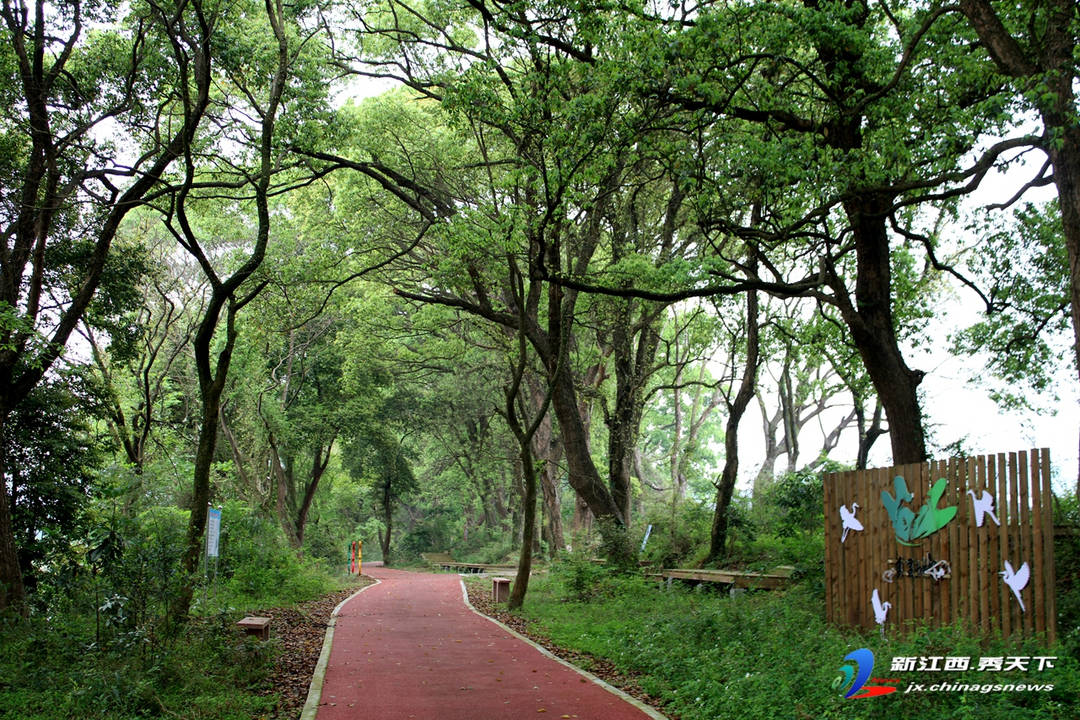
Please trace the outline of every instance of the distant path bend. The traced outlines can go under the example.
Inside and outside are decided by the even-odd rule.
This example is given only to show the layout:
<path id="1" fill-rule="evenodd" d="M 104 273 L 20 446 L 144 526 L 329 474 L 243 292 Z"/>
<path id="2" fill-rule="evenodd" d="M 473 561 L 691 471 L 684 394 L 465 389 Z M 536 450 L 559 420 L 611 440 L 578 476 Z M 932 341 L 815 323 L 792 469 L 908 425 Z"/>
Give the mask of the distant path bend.
<path id="1" fill-rule="evenodd" d="M 577 718 L 581 720 L 644 720 L 664 717 L 655 711 L 645 711 L 515 636 L 501 626 L 469 609 L 463 600 L 460 579 L 455 575 L 415 573 L 365 565 L 367 573 L 381 582 L 348 600 L 338 613 L 316 717 L 320 720 L 514 720 L 522 718 Z"/>

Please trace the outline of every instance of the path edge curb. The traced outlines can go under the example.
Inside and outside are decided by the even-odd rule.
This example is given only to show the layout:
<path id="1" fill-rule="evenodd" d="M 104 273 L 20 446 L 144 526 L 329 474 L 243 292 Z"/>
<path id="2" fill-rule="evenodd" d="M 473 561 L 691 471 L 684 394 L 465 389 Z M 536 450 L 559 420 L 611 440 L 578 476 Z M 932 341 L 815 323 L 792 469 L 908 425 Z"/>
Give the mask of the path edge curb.
<path id="1" fill-rule="evenodd" d="M 332 612 L 328 622 L 323 644 L 320 655 L 313 673 L 306 701 L 298 720 L 314 720 L 318 709 L 327 666 L 330 657 L 333 635 L 338 615 L 343 606 L 362 592 L 381 583 L 378 579 L 365 575 L 375 581 L 361 588 L 338 604 Z"/>
<path id="2" fill-rule="evenodd" d="M 475 614 L 495 624 L 513 636 L 536 649 L 543 655 L 574 671 L 590 681 L 627 702 L 643 712 L 654 720 L 670 720 L 654 708 L 590 673 L 555 655 L 548 649 L 506 625 L 500 621 L 481 612 L 474 607 L 469 600 L 466 586 L 463 578 L 459 574 L 459 580 L 465 605 Z M 307 717 L 301 720 L 309 720 Z"/>

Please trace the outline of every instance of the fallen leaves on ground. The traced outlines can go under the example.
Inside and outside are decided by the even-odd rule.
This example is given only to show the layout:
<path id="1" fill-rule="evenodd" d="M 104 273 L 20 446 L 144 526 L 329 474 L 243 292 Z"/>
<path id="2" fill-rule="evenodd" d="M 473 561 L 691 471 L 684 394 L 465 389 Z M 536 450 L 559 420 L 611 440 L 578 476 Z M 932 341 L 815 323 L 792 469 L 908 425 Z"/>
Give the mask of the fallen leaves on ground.
<path id="1" fill-rule="evenodd" d="M 329 619 L 334 608 L 360 588 L 373 582 L 370 578 L 362 577 L 358 585 L 348 589 L 328 594 L 314 600 L 288 607 L 263 609 L 250 614 L 271 617 L 271 636 L 281 644 L 281 652 L 276 661 L 269 685 L 261 694 L 267 695 L 279 694 L 279 701 L 273 713 L 267 718 L 295 720 L 300 714 L 306 701 L 314 669 L 320 655 Z"/>

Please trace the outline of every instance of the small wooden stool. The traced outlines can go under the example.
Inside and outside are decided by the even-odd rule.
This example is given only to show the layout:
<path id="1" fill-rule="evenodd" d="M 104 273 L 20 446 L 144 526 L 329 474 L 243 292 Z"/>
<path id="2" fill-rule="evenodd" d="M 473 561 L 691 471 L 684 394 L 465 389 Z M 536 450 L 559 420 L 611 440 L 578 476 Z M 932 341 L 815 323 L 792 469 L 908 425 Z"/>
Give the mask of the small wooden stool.
<path id="1" fill-rule="evenodd" d="M 271 617 L 248 616 L 237 622 L 237 625 L 244 630 L 244 632 L 250 635 L 256 635 L 261 640 L 265 641 L 269 639 L 269 626 L 271 621 Z"/>
<path id="2" fill-rule="evenodd" d="M 504 602 L 508 602 L 509 598 L 511 581 L 506 578 L 492 578 L 492 600 L 497 603 Z"/>

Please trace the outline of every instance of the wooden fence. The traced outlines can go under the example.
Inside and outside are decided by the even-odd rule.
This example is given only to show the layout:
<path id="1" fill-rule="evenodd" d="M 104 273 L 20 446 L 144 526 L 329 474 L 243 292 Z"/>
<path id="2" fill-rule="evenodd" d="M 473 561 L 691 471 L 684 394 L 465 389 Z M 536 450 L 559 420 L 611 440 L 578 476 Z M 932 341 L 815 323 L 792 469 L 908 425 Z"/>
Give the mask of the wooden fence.
<path id="1" fill-rule="evenodd" d="M 883 612 L 885 628 L 903 627 L 908 620 L 925 620 L 937 625 L 963 619 L 985 632 L 1030 636 L 1040 633 L 1051 643 L 1057 636 L 1049 450 L 1043 449 L 877 469 L 827 474 L 824 478 L 827 618 L 834 623 L 873 628 Z M 931 488 L 941 479 L 946 479 L 936 502 L 930 502 Z M 1020 587 L 1026 564 L 1029 581 Z M 877 611 L 872 597 L 878 591 Z M 1019 599 L 1007 579 L 1019 590 Z M 992 496 L 992 507 L 984 493 Z"/>

